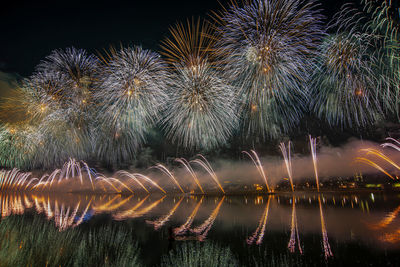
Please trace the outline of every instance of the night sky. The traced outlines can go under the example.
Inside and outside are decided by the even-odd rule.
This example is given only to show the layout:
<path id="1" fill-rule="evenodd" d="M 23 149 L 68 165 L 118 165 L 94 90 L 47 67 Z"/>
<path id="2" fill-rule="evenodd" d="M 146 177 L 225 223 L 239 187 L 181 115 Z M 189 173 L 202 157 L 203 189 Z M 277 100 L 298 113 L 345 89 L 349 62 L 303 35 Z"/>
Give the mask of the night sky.
<path id="1" fill-rule="evenodd" d="M 184 21 L 188 18 L 200 16 L 206 18 L 210 11 L 219 9 L 221 4 L 216 0 L 191 1 L 173 0 L 157 2 L 153 1 L 101 1 L 71 1 L 14 1 L 5 6 L 4 2 L 0 8 L 1 39 L 0 46 L 0 71 L 17 73 L 23 76 L 30 76 L 36 64 L 54 49 L 70 47 L 82 48 L 94 53 L 113 46 L 139 44 L 148 49 L 159 50 L 160 41 L 167 35 L 169 27 L 180 21 Z M 338 0 L 319 0 L 324 15 L 329 17 L 337 11 L 342 4 L 350 1 Z M 225 7 L 229 0 L 220 0 Z"/>

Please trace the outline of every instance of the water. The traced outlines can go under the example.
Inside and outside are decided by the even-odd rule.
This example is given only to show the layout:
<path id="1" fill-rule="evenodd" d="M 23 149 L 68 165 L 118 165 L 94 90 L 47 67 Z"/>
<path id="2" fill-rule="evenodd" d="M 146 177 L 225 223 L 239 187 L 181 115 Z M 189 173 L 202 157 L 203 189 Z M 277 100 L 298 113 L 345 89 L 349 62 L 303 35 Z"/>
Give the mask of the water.
<path id="1" fill-rule="evenodd" d="M 400 266 L 400 194 L 379 192 L 358 194 L 346 193 L 325 193 L 317 194 L 296 192 L 292 194 L 232 196 L 185 196 L 143 195 L 139 196 L 62 194 L 53 195 L 37 193 L 31 194 L 1 193 L 0 252 L 0 266 L 59 266 L 99 266 L 103 265 L 118 266 L 156 266 L 165 265 L 184 266 L 185 261 L 189 266 L 196 262 L 197 266 L 242 266 L 329 265 L 333 266 L 346 265 Z"/>

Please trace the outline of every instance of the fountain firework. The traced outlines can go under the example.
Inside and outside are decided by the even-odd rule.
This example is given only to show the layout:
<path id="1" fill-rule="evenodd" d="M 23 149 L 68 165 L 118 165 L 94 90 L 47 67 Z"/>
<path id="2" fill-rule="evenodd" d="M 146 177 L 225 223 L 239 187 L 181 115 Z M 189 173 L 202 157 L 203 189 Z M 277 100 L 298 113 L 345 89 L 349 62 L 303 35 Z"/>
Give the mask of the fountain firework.
<path id="1" fill-rule="evenodd" d="M 174 160 L 182 164 L 185 168 L 190 174 L 193 178 L 195 182 L 203 194 L 204 194 L 204 191 L 198 179 L 196 174 L 192 168 L 190 164 L 186 159 L 182 158 L 178 158 Z"/>
<path id="2" fill-rule="evenodd" d="M 81 187 L 77 190 L 87 190 L 93 192 L 101 190 L 106 193 L 110 193 L 109 189 L 120 194 L 124 189 L 133 194 L 134 192 L 134 187 L 129 183 L 133 180 L 137 183 L 148 193 L 150 192 L 138 178 L 150 183 L 159 189 L 165 194 L 167 193 L 164 189 L 151 179 L 143 174 L 137 173 L 132 174 L 125 171 L 118 171 L 115 176 L 121 178 L 107 177 L 102 174 L 97 173 L 84 162 L 79 162 L 74 159 L 71 159 L 65 163 L 61 169 L 55 169 L 52 173 L 42 175 L 40 178 L 32 177 L 32 172 L 24 173 L 15 168 L 11 170 L 0 170 L 0 190 L 3 191 L 7 190 L 14 191 L 66 191 L 65 186 L 68 185 L 73 187 L 76 186 L 76 179 L 78 179 Z M 72 187 L 66 190 L 73 190 Z"/>
<path id="3" fill-rule="evenodd" d="M 165 166 L 161 164 L 157 164 L 157 165 L 153 167 L 158 169 L 168 176 L 178 187 L 183 194 L 185 193 L 184 191 L 175 177 Z"/>
<path id="4" fill-rule="evenodd" d="M 319 191 L 319 181 L 318 177 L 317 162 L 316 145 L 316 138 L 312 138 L 309 134 L 310 146 L 312 156 L 314 171 L 316 182 L 317 188 L 318 193 Z"/>
<path id="5" fill-rule="evenodd" d="M 272 191 L 274 190 L 270 191 L 270 189 L 268 183 L 267 177 L 264 171 L 264 169 L 259 158 L 257 154 L 254 150 L 250 150 L 251 154 L 250 153 L 246 151 L 243 151 L 241 152 L 247 155 L 248 155 L 253 162 L 257 169 L 257 170 L 264 181 L 267 189 L 267 192 L 274 192 Z"/>
<path id="6" fill-rule="evenodd" d="M 372 148 L 368 148 L 364 149 L 360 149 L 360 152 L 364 152 L 367 156 L 370 155 L 374 156 L 381 160 L 385 163 L 389 163 L 390 165 L 394 167 L 398 170 L 400 170 L 400 166 L 396 163 L 390 158 L 382 152 L 376 149 Z M 357 162 L 366 164 L 371 166 L 375 168 L 383 173 L 393 180 L 399 179 L 397 178 L 399 177 L 394 178 L 387 170 L 380 165 L 374 161 L 368 158 L 364 157 L 356 157 L 354 161 Z M 394 139 L 389 137 L 385 139 L 393 142 L 387 142 L 381 145 L 384 149 L 386 147 L 390 147 L 396 150 L 396 151 L 400 151 L 400 142 Z"/>
<path id="7" fill-rule="evenodd" d="M 191 162 L 196 163 L 203 167 L 209 174 L 212 178 L 217 184 L 224 195 L 225 193 L 225 192 L 220 183 L 217 176 L 212 167 L 205 157 L 203 155 L 199 154 L 198 153 L 199 158 L 191 161 Z"/>
<path id="8" fill-rule="evenodd" d="M 288 143 L 288 147 L 286 150 L 286 147 L 284 143 L 280 143 L 280 146 L 279 146 L 282 152 L 282 153 L 288 174 L 291 186 L 292 192 L 294 192 L 294 188 L 292 175 L 292 171 L 291 154 L 291 141 L 289 141 Z"/>

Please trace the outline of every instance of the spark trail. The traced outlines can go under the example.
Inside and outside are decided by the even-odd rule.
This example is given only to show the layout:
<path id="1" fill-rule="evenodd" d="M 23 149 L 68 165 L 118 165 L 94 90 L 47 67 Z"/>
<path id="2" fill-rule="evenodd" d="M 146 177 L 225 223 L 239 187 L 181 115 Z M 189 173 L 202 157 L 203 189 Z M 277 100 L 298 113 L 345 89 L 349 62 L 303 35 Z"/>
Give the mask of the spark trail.
<path id="1" fill-rule="evenodd" d="M 253 162 L 257 169 L 257 170 L 262 178 L 263 178 L 265 184 L 268 192 L 271 192 L 268 184 L 268 180 L 263 167 L 259 158 L 257 154 L 254 150 L 250 150 L 251 154 L 250 153 L 246 151 L 243 151 L 241 152 L 247 155 L 248 155 Z"/>

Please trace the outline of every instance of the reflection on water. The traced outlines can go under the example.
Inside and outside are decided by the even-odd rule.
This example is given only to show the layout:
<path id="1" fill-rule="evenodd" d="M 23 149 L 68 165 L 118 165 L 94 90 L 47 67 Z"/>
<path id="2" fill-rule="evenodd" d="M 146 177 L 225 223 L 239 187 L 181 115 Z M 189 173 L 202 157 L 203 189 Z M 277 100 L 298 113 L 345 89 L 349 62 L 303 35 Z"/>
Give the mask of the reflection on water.
<path id="1" fill-rule="evenodd" d="M 256 239 L 256 244 L 260 244 L 262 241 L 265 231 L 266 224 L 267 222 L 268 214 L 270 203 L 271 196 L 269 196 L 268 199 L 264 212 L 260 219 L 258 226 L 256 230 L 251 237 L 248 238 L 247 241 L 248 244 L 253 244 Z"/>
<path id="2" fill-rule="evenodd" d="M 333 256 L 329 243 L 324 216 L 322 208 L 321 199 L 320 195 L 318 195 L 318 200 L 320 213 L 321 225 L 321 229 L 323 240 L 323 245 L 325 258 L 327 258 Z"/>
<path id="3" fill-rule="evenodd" d="M 19 218 L 11 215 L 31 214 L 38 220 L 54 226 L 62 236 L 71 231 L 91 231 L 91 222 L 105 226 L 104 231 L 108 232 L 109 227 L 123 223 L 130 226 L 133 235 L 152 237 L 141 240 L 144 248 L 153 246 L 159 255 L 159 259 L 144 259 L 153 264 L 161 261 L 174 262 L 166 256 L 173 252 L 165 252 L 164 245 L 171 247 L 171 241 L 176 246 L 183 241 L 206 241 L 205 251 L 211 242 L 216 242 L 222 246 L 221 251 L 230 255 L 231 251 L 225 252 L 225 247 L 249 247 L 247 254 L 256 255 L 261 248 L 267 259 L 272 259 L 267 255 L 293 255 L 302 259 L 313 257 L 322 257 L 327 263 L 337 260 L 344 255 L 344 248 L 351 246 L 354 251 L 365 250 L 384 255 L 389 251 L 395 253 L 400 250 L 400 197 L 395 195 L 373 194 L 356 195 L 352 194 L 295 194 L 260 196 L 222 196 L 218 197 L 192 196 L 161 196 L 83 195 L 75 194 L 61 195 L 2 193 L 0 197 L 1 230 L 10 216 L 13 221 Z M 32 230 L 45 231 L 39 227 L 32 226 Z M 190 247 L 182 247 L 181 250 L 190 250 Z M 246 260 L 244 265 L 254 265 Z M 238 259 L 244 258 L 238 254 Z"/>
<path id="4" fill-rule="evenodd" d="M 292 202 L 292 208 L 291 225 L 291 229 L 290 240 L 288 246 L 289 249 L 291 253 L 294 253 L 296 249 L 296 239 L 297 241 L 298 247 L 300 255 L 301 254 L 303 254 L 300 242 L 298 227 L 296 211 L 296 199 L 293 195 Z M 321 212 L 322 214 L 322 209 Z"/>

